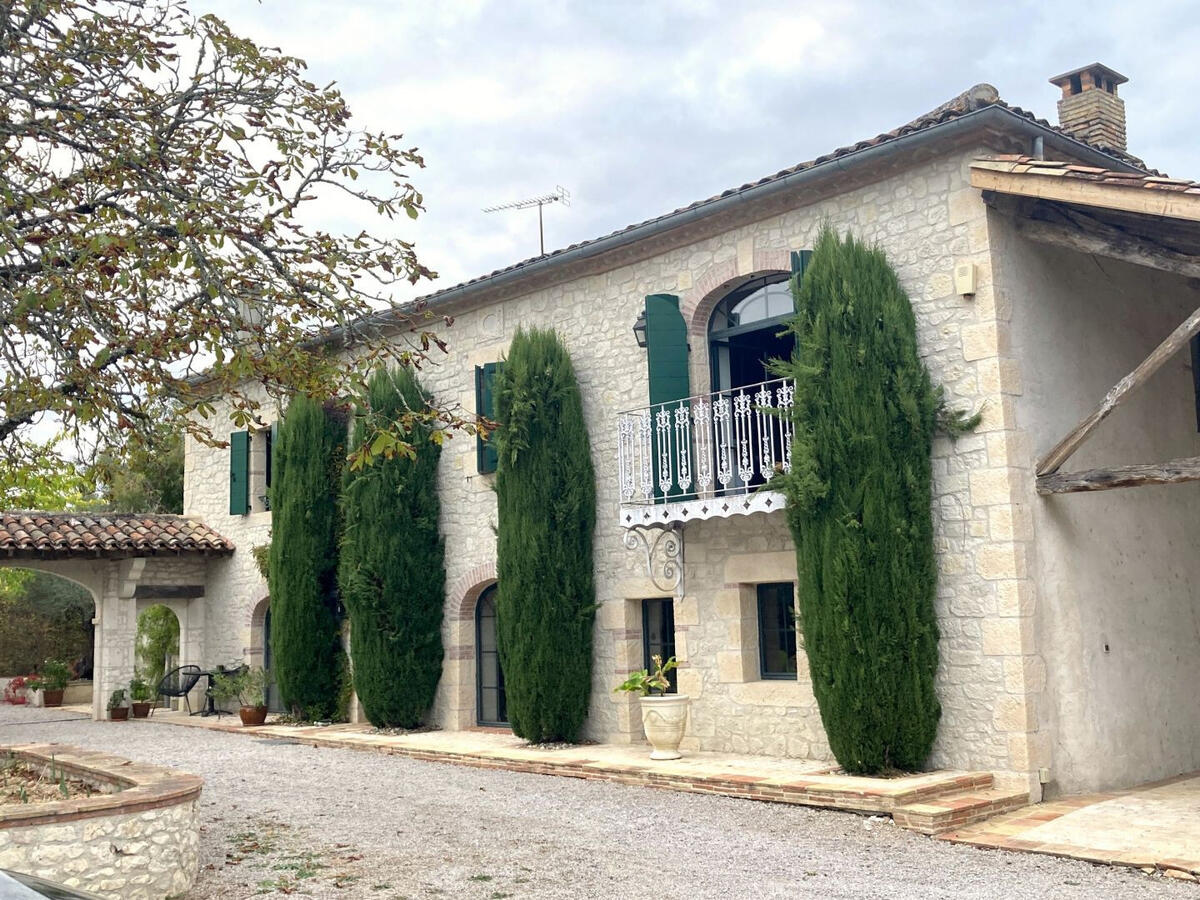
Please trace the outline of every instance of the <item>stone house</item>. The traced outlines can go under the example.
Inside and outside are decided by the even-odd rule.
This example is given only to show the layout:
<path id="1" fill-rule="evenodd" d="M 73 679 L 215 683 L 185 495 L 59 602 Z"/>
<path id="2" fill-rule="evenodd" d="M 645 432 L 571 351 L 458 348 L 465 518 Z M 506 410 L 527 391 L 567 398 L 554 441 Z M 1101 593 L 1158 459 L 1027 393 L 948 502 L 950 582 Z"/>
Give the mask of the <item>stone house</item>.
<path id="1" fill-rule="evenodd" d="M 429 309 L 454 316 L 447 354 L 421 376 L 440 400 L 485 413 L 487 383 L 519 324 L 557 328 L 570 349 L 580 380 L 597 476 L 595 675 L 586 736 L 616 743 L 643 739 L 636 704 L 610 688 L 658 650 L 679 657 L 678 689 L 694 698 L 684 749 L 820 758 L 830 754 L 793 621 L 795 558 L 779 495 L 756 489 L 773 466 L 786 463 L 788 437 L 778 419 L 759 418 L 754 407 L 788 405 L 791 389 L 765 372 L 761 360 L 789 352 L 778 326 L 790 308 L 787 280 L 802 269 L 823 222 L 882 247 L 912 299 L 922 356 L 953 407 L 984 413 L 978 430 L 956 441 L 937 439 L 933 459 L 943 717 L 930 766 L 988 770 L 1032 792 L 1092 790 L 1200 769 L 1200 708 L 1188 695 L 1200 678 L 1199 563 L 1187 536 L 1200 521 L 1194 484 L 1097 493 L 1089 488 L 1190 479 L 1095 472 L 1065 477 L 1046 452 L 1200 304 L 1200 187 L 1156 175 L 1126 150 L 1121 75 L 1097 64 L 1053 79 L 1063 89 L 1058 127 L 1004 102 L 990 85 L 979 85 L 904 126 L 640 224 L 430 294 Z M 261 430 L 231 435 L 230 450 L 187 442 L 185 510 L 238 548 L 203 560 L 203 591 L 181 608 L 195 662 L 264 662 L 269 652 L 269 597 L 249 550 L 268 541 L 269 421 Z M 431 720 L 447 730 L 504 724 L 503 683 L 494 650 L 495 506 L 487 447 L 459 435 L 444 448 L 439 477 L 446 548 L 445 665 Z M 1160 366 L 1096 429 L 1079 452 L 1088 466 L 1195 456 L 1197 391 L 1187 354 L 1167 350 Z M 102 681 L 129 677 L 133 656 L 108 650 Z M 105 642 L 110 613 L 105 605 L 99 631 Z"/>

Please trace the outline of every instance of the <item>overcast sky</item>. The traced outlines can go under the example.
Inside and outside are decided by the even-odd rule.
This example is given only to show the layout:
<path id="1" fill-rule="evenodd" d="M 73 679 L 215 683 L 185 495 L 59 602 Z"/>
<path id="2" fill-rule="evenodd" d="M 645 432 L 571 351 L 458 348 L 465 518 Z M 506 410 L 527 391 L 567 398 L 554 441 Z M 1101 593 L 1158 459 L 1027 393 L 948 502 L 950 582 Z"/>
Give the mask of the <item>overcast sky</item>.
<path id="1" fill-rule="evenodd" d="M 423 153 L 428 167 L 414 176 L 429 209 L 410 234 L 423 261 L 442 276 L 422 294 L 538 254 L 536 210 L 486 214 L 480 208 L 549 192 L 561 183 L 572 195 L 572 206 L 546 209 L 547 250 L 613 231 L 898 126 L 981 81 L 994 84 L 1004 99 L 1055 122 L 1058 90 L 1046 78 L 1098 60 L 1131 78 L 1119 91 L 1127 105 L 1130 151 L 1172 176 L 1200 178 L 1196 62 L 1200 38 L 1195 2 L 887 2 L 760 2 L 756 0 L 644 0 L 640 2 L 496 0 L 261 0 L 192 0 L 196 12 L 215 11 L 246 36 L 307 59 L 314 82 L 338 81 L 360 126 L 400 132 Z M 343 226 L 378 228 L 367 214 Z"/>

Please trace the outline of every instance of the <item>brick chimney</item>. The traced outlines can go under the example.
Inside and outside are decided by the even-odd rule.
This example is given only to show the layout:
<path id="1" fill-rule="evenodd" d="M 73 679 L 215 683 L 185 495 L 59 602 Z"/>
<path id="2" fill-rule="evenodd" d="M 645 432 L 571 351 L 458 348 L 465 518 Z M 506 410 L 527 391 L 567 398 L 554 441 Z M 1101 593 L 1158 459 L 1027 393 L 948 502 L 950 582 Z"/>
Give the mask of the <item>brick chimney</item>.
<path id="1" fill-rule="evenodd" d="M 1118 86 L 1128 81 L 1126 77 L 1099 63 L 1094 64 L 1053 77 L 1049 81 L 1062 89 L 1062 97 L 1058 102 L 1059 125 L 1064 131 L 1083 141 L 1108 150 L 1126 152 L 1126 123 L 1124 102 L 1117 95 Z"/>

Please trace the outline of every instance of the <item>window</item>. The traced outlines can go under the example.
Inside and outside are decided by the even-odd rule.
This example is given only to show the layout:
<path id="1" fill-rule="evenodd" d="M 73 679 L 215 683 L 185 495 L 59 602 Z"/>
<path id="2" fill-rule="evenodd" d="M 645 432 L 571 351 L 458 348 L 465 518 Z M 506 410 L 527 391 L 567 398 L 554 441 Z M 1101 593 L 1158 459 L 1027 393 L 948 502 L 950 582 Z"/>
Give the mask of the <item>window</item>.
<path id="1" fill-rule="evenodd" d="M 725 295 L 715 309 L 708 325 L 708 339 L 713 392 L 726 391 L 759 384 L 774 377 L 768 369 L 770 359 L 785 359 L 791 356 L 795 338 L 785 330 L 786 322 L 795 313 L 789 273 L 780 272 L 750 280 Z"/>
<path id="2" fill-rule="evenodd" d="M 644 647 L 644 666 L 648 671 L 653 671 L 652 657 L 657 654 L 665 661 L 676 655 L 673 602 L 670 598 L 655 598 L 642 600 L 643 643 Z M 667 676 L 670 684 L 668 693 L 677 693 L 677 670 L 671 670 Z"/>
<path id="3" fill-rule="evenodd" d="M 793 584 L 789 582 L 757 585 L 757 602 L 761 677 L 765 679 L 795 679 L 797 675 L 797 642 Z"/>

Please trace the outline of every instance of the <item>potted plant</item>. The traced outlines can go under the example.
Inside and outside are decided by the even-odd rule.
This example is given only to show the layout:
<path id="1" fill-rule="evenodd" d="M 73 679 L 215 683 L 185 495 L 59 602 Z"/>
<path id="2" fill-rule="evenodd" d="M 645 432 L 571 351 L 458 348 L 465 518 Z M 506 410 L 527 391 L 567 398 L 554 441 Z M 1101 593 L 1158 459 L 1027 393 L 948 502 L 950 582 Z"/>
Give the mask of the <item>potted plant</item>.
<path id="1" fill-rule="evenodd" d="M 664 663 L 661 655 L 653 655 L 652 660 L 655 670 L 652 674 L 646 669 L 633 673 L 613 690 L 639 694 L 644 730 L 653 748 L 650 758 L 656 760 L 668 760 L 681 758 L 678 749 L 684 735 L 687 721 L 689 697 L 685 694 L 667 694 L 669 682 L 665 674 L 678 667 L 676 658 L 672 657 Z"/>
<path id="2" fill-rule="evenodd" d="M 129 691 L 133 718 L 146 718 L 149 714 L 154 694 L 148 683 L 140 677 L 135 676 L 130 682 Z"/>
<path id="3" fill-rule="evenodd" d="M 41 708 L 43 705 L 44 694 L 43 693 L 43 682 L 40 676 L 35 673 L 25 677 L 25 701 L 27 705 L 36 708 Z"/>
<path id="4" fill-rule="evenodd" d="M 69 666 L 60 660 L 51 659 L 45 661 L 38 679 L 40 689 L 43 691 L 43 701 L 45 707 L 57 707 L 61 706 L 65 689 L 70 680 L 71 674 Z"/>
<path id="5" fill-rule="evenodd" d="M 129 708 L 127 704 L 127 692 L 125 688 L 117 688 L 111 694 L 107 704 L 110 719 L 114 721 L 123 721 L 128 719 L 129 713 Z"/>
<path id="6" fill-rule="evenodd" d="M 221 702 L 237 701 L 239 705 L 239 716 L 244 726 L 259 726 L 264 724 L 267 713 L 266 696 L 269 680 L 269 673 L 261 667 L 217 674 L 213 682 L 213 692 L 215 699 Z"/>
<path id="7" fill-rule="evenodd" d="M 27 700 L 27 690 L 28 678 L 25 676 L 15 676 L 8 681 L 4 689 L 4 698 L 5 702 L 15 705 L 24 705 Z"/>

